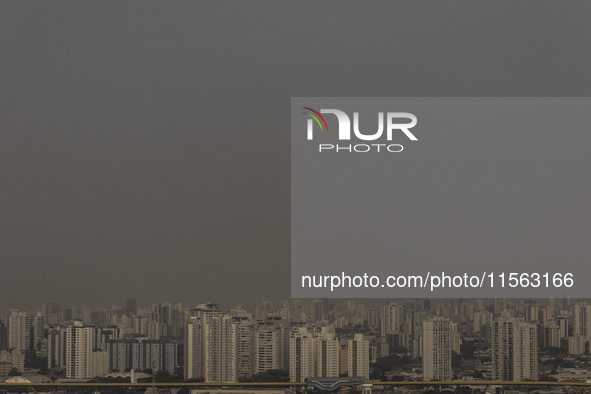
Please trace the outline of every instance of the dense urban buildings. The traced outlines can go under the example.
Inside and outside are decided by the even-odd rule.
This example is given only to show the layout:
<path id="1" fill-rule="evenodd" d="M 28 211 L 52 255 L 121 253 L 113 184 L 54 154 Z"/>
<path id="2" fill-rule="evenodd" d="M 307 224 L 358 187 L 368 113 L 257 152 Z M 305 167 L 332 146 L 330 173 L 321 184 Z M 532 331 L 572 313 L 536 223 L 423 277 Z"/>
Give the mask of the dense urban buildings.
<path id="1" fill-rule="evenodd" d="M 511 381 L 537 380 L 539 372 L 538 369 L 538 342 L 537 327 L 535 324 L 518 321 L 512 318 L 500 318 L 493 322 L 492 333 L 492 348 L 493 380 Z"/>
<path id="2" fill-rule="evenodd" d="M 287 300 L 276 306 L 268 301 L 257 303 L 252 310 L 239 306 L 225 311 L 212 302 L 190 306 L 169 302 L 144 306 L 131 297 L 121 306 L 94 308 L 50 304 L 23 310 L 9 309 L 0 311 L 0 374 L 5 377 L 17 374 L 42 374 L 57 379 L 101 379 L 109 376 L 128 377 L 141 372 L 146 376 L 167 376 L 171 379 L 210 382 L 237 382 L 266 379 L 300 382 L 312 377 L 320 378 L 344 376 L 382 380 L 466 381 L 482 379 L 505 381 L 591 379 L 591 375 L 584 367 L 589 359 L 589 342 L 591 338 L 591 303 L 586 301 L 554 300 L 508 300 L 500 293 L 490 300 L 398 300 L 394 302 L 317 300 Z"/>
<path id="3" fill-rule="evenodd" d="M 100 333 L 98 328 L 93 326 L 85 326 L 81 321 L 77 321 L 66 329 L 66 349 L 65 353 L 66 367 L 66 377 L 76 379 L 92 378 L 98 376 L 104 376 L 107 372 L 107 364 L 108 356 L 106 352 L 100 349 Z"/>
<path id="4" fill-rule="evenodd" d="M 452 336 L 451 323 L 448 319 L 441 317 L 436 317 L 423 321 L 423 355 L 422 359 L 424 380 L 429 381 L 435 380 L 442 381 L 448 381 L 452 380 L 451 350 Z"/>
<path id="5" fill-rule="evenodd" d="M 10 315 L 9 320 L 9 336 L 8 345 L 9 349 L 26 350 L 30 349 L 30 330 L 31 332 L 30 318 L 26 312 L 13 311 Z"/>
<path id="6" fill-rule="evenodd" d="M 370 359 L 369 352 L 370 354 L 369 341 L 365 339 L 363 334 L 355 334 L 354 338 L 348 341 L 347 350 L 347 359 L 348 363 L 347 370 L 348 375 L 352 377 L 369 377 L 369 361 Z"/>

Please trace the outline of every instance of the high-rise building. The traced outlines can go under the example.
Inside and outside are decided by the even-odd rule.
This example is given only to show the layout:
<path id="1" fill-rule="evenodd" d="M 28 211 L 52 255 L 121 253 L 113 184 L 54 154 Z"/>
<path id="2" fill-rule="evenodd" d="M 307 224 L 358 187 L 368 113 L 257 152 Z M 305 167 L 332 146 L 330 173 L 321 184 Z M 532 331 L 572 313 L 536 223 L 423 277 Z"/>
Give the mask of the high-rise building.
<path id="1" fill-rule="evenodd" d="M 492 319 L 492 315 L 490 312 L 486 311 L 479 311 L 474 313 L 474 322 L 473 320 L 474 328 L 474 332 L 481 332 L 483 326 L 489 326 L 491 323 Z"/>
<path id="2" fill-rule="evenodd" d="M 256 322 L 254 335 L 253 350 L 254 373 L 262 373 L 269 370 L 276 369 L 289 369 L 289 360 L 286 361 L 289 355 L 289 331 L 282 324 L 282 319 L 278 318 L 269 318 Z"/>
<path id="3" fill-rule="evenodd" d="M 347 369 L 349 377 L 362 377 L 369 378 L 369 341 L 364 339 L 363 334 L 355 334 L 354 338 L 348 341 L 347 351 L 348 357 L 348 367 Z"/>
<path id="4" fill-rule="evenodd" d="M 538 367 L 537 325 L 532 323 L 519 322 L 511 318 L 501 318 L 493 322 L 492 329 L 492 352 L 493 380 L 512 381 L 536 380 L 539 374 Z"/>
<path id="5" fill-rule="evenodd" d="M 402 305 L 394 303 L 390 303 L 383 306 L 383 314 L 381 328 L 381 337 L 389 334 L 401 334 L 401 327 L 404 320 L 404 310 Z"/>
<path id="6" fill-rule="evenodd" d="M 8 328 L 6 324 L 1 320 L 0 321 L 0 351 L 8 349 L 9 344 L 8 341 Z"/>
<path id="7" fill-rule="evenodd" d="M 492 327 L 492 353 L 493 379 L 496 380 L 511 381 L 513 376 L 513 329 L 514 321 L 507 319 L 498 319 L 493 322 Z"/>
<path id="8" fill-rule="evenodd" d="M 243 310 L 234 310 L 230 312 L 237 330 L 237 352 L 238 374 L 239 379 L 247 378 L 252 375 L 254 370 L 253 353 L 254 328 L 252 315 Z"/>
<path id="9" fill-rule="evenodd" d="M 559 317 L 557 320 L 558 325 L 560 330 L 560 338 L 563 339 L 568 338 L 569 334 L 569 324 L 568 319 L 563 317 Z"/>
<path id="10" fill-rule="evenodd" d="M 315 361 L 315 377 L 339 377 L 339 361 L 340 345 L 335 333 L 329 330 L 325 327 L 323 327 L 321 332 L 316 334 L 315 339 L 315 354 L 316 352 Z"/>
<path id="11" fill-rule="evenodd" d="M 126 311 L 127 315 L 136 315 L 137 313 L 137 303 L 136 299 L 132 298 L 128 299 L 127 300 Z"/>
<path id="12" fill-rule="evenodd" d="M 0 351 L 0 363 L 10 363 L 10 369 L 15 368 L 19 372 L 23 372 L 25 364 L 25 352 L 21 350 L 14 349 L 10 351 L 4 350 Z"/>
<path id="13" fill-rule="evenodd" d="M 450 341 L 451 351 L 457 354 L 460 354 L 461 350 L 461 336 L 458 330 L 458 325 L 455 323 L 451 323 L 450 328 L 451 328 L 450 337 Z"/>
<path id="14" fill-rule="evenodd" d="M 586 351 L 587 344 L 591 339 L 591 303 L 587 302 L 579 302 L 572 305 L 572 335 L 569 339 L 569 353 L 574 354 L 584 354 Z"/>
<path id="15" fill-rule="evenodd" d="M 47 341 L 47 347 L 48 369 L 57 368 L 64 368 L 66 365 L 66 356 L 67 330 L 66 328 L 57 326 L 58 327 L 53 327 L 48 330 Z"/>
<path id="16" fill-rule="evenodd" d="M 426 382 L 435 380 L 442 381 L 448 381 L 452 379 L 451 350 L 451 342 L 452 336 L 451 321 L 442 317 L 434 317 L 423 322 L 423 378 Z"/>
<path id="17" fill-rule="evenodd" d="M 223 314 L 216 305 L 211 303 L 198 306 L 193 312 L 193 316 L 189 317 L 185 337 L 185 379 L 202 378 L 207 382 L 238 382 L 239 376 L 238 371 L 239 323 L 230 315 Z"/>
<path id="18" fill-rule="evenodd" d="M 69 322 L 73 320 L 73 312 L 71 307 L 65 309 L 63 314 L 63 318 L 65 322 Z M 53 323 L 48 323 L 51 324 Z"/>
<path id="19" fill-rule="evenodd" d="M 289 373 L 291 382 L 304 382 L 306 378 L 315 376 L 315 339 L 314 334 L 305 327 L 297 327 L 290 332 L 290 364 Z"/>
<path id="20" fill-rule="evenodd" d="M 545 322 L 543 325 L 543 342 L 542 346 L 545 348 L 550 347 L 561 347 L 560 332 L 560 328 L 558 324 L 553 322 Z"/>
<path id="21" fill-rule="evenodd" d="M 13 311 L 9 317 L 9 349 L 26 350 L 30 350 L 30 318 L 26 312 Z"/>
<path id="22" fill-rule="evenodd" d="M 501 315 L 505 310 L 506 306 L 506 302 L 504 292 L 500 291 L 495 293 L 494 306 L 494 314 L 497 316 Z"/>
<path id="23" fill-rule="evenodd" d="M 91 325 L 98 327 L 104 327 L 106 324 L 107 319 L 105 311 L 95 311 L 90 314 L 90 317 Z"/>
<path id="24" fill-rule="evenodd" d="M 129 339 L 121 340 L 108 340 L 105 344 L 105 348 L 108 354 L 109 362 L 109 370 L 114 370 L 123 371 L 133 369 L 137 371 L 151 370 L 158 371 L 166 371 L 171 374 L 174 373 L 178 365 L 177 356 L 177 343 L 173 341 L 157 340 Z"/>
<path id="25" fill-rule="evenodd" d="M 514 325 L 513 336 L 513 350 L 514 360 L 513 365 L 514 369 L 512 381 L 537 380 L 539 375 L 538 364 L 537 328 L 536 324 L 519 323 Z"/>
<path id="26" fill-rule="evenodd" d="M 238 382 L 239 380 L 238 358 L 239 352 L 239 326 L 232 316 L 226 315 L 222 315 L 220 319 L 219 325 L 221 328 L 221 336 L 220 340 L 221 350 L 221 356 L 217 363 L 220 367 L 219 371 L 213 371 L 221 377 L 215 381 L 224 382 Z"/>
<path id="27" fill-rule="evenodd" d="M 40 350 L 41 342 L 44 336 L 44 318 L 41 313 L 37 313 L 33 318 L 33 336 L 32 347 L 36 350 Z"/>
<path id="28" fill-rule="evenodd" d="M 575 303 L 573 306 L 573 336 L 580 336 L 584 337 L 591 338 L 591 303 L 585 302 Z"/>
<path id="29" fill-rule="evenodd" d="M 76 321 L 73 325 L 68 327 L 66 331 L 66 377 L 77 379 L 90 379 L 99 376 L 103 376 L 108 373 L 108 357 L 107 352 L 101 350 L 99 341 L 100 335 L 97 334 L 97 328 L 93 326 L 85 326 L 81 321 Z"/>
<path id="30" fill-rule="evenodd" d="M 535 322 L 539 321 L 539 307 L 536 301 L 529 301 L 524 304 L 525 320 L 527 322 Z"/>
<path id="31" fill-rule="evenodd" d="M 185 330 L 184 347 L 184 380 L 201 378 L 203 374 L 203 370 L 202 370 L 205 357 L 203 353 L 203 342 L 202 338 L 203 332 L 203 320 L 196 316 L 191 316 L 188 320 L 187 326 Z"/>
<path id="32" fill-rule="evenodd" d="M 581 355 L 585 353 L 588 340 L 587 338 L 579 335 L 575 335 L 577 336 L 572 336 L 568 338 L 568 353 L 574 355 Z"/>
<path id="33" fill-rule="evenodd" d="M 60 308 L 59 304 L 55 303 L 47 304 L 42 306 L 42 315 L 46 324 L 51 325 L 57 325 L 62 324 L 61 308 Z M 65 320 L 71 320 L 71 316 L 70 318 Z"/>

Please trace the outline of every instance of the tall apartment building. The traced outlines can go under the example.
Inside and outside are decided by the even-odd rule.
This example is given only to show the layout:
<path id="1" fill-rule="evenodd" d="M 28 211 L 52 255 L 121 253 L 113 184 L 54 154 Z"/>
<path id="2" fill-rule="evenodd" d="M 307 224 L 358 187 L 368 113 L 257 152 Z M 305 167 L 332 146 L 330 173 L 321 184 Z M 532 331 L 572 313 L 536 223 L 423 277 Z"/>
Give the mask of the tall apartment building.
<path id="1" fill-rule="evenodd" d="M 545 322 L 543 325 L 543 347 L 547 348 L 548 347 L 561 347 L 560 332 L 560 327 L 557 323 L 551 322 Z"/>
<path id="2" fill-rule="evenodd" d="M 451 349 L 451 351 L 457 353 L 455 354 L 460 354 L 461 350 L 461 336 L 459 332 L 458 331 L 458 325 L 455 323 L 451 323 L 450 343 Z"/>
<path id="3" fill-rule="evenodd" d="M 493 380 L 512 381 L 537 380 L 539 375 L 538 366 L 537 324 L 520 322 L 510 318 L 501 318 L 493 322 L 492 327 L 492 348 Z"/>
<path id="4" fill-rule="evenodd" d="M 506 303 L 505 294 L 501 291 L 495 293 L 494 306 L 494 312 L 495 316 L 499 316 L 504 312 L 506 307 Z"/>
<path id="5" fill-rule="evenodd" d="M 390 334 L 401 334 L 401 327 L 404 320 L 404 310 L 403 305 L 398 304 L 394 303 L 390 303 L 383 306 L 383 313 L 381 325 L 381 337 Z"/>
<path id="6" fill-rule="evenodd" d="M 202 378 L 207 382 L 238 382 L 239 377 L 238 370 L 239 324 L 233 317 L 222 313 L 215 304 L 204 304 L 197 307 L 189 318 L 185 334 L 185 379 Z"/>
<path id="7" fill-rule="evenodd" d="M 219 374 L 220 378 L 218 381 L 225 382 L 239 382 L 239 370 L 238 366 L 239 354 L 239 326 L 233 316 L 223 315 L 220 320 L 219 326 L 220 325 L 222 332 L 220 340 L 221 348 L 221 356 L 219 362 L 221 369 L 218 371 L 211 371 Z"/>
<path id="8" fill-rule="evenodd" d="M 7 363 L 11 363 L 11 368 L 15 368 L 19 372 L 23 372 L 25 364 L 25 352 L 21 350 L 14 349 L 10 351 L 4 350 L 0 352 L 0 362 Z"/>
<path id="9" fill-rule="evenodd" d="M 269 370 L 276 369 L 289 369 L 289 330 L 282 325 L 280 318 L 266 318 L 268 319 L 256 322 L 254 331 L 253 350 L 254 355 L 253 360 L 254 366 L 253 373 L 262 373 Z"/>
<path id="10" fill-rule="evenodd" d="M 538 362 L 537 326 L 534 324 L 520 323 L 515 325 L 513 332 L 513 348 L 514 360 L 513 365 L 514 369 L 512 378 L 514 381 L 537 380 L 539 375 Z"/>
<path id="11" fill-rule="evenodd" d="M 44 333 L 44 323 L 45 319 L 41 313 L 37 313 L 33 318 L 32 326 L 33 330 L 32 329 L 33 338 L 32 345 L 34 350 L 40 350 L 41 344 L 42 339 L 43 341 Z"/>
<path id="12" fill-rule="evenodd" d="M 244 311 L 239 313 L 234 311 L 230 313 L 230 314 L 237 329 L 237 350 L 238 378 L 246 378 L 252 375 L 254 368 L 253 355 L 254 326 L 252 316 Z"/>
<path id="13" fill-rule="evenodd" d="M 43 305 L 42 310 L 42 314 L 44 321 L 49 325 L 53 326 L 57 325 L 62 324 L 62 312 L 60 306 L 56 303 L 49 304 Z M 66 321 L 73 320 L 70 315 Z"/>
<path id="14" fill-rule="evenodd" d="M 66 328 L 57 326 L 59 327 L 53 327 L 48 330 L 47 341 L 47 345 L 48 369 L 57 368 L 64 368 L 66 365 L 66 354 L 67 332 Z"/>
<path id="15" fill-rule="evenodd" d="M 591 303 L 585 302 L 573 304 L 573 336 L 579 336 L 587 338 L 591 338 Z"/>
<path id="16" fill-rule="evenodd" d="M 0 322 L 0 351 L 8 349 L 8 327 L 1 319 Z"/>
<path id="17" fill-rule="evenodd" d="M 348 361 L 348 367 L 347 369 L 349 377 L 362 377 L 369 378 L 369 341 L 364 339 L 363 334 L 355 334 L 354 338 L 348 341 L 347 347 Z"/>
<path id="18" fill-rule="evenodd" d="M 436 380 L 443 381 L 448 381 L 452 379 L 451 352 L 452 338 L 451 321 L 442 317 L 437 317 L 428 319 L 423 322 L 423 380 L 428 381 Z"/>
<path id="19" fill-rule="evenodd" d="M 108 357 L 107 352 L 100 350 L 100 336 L 97 332 L 97 328 L 93 326 L 85 326 L 81 321 L 77 321 L 71 326 L 67 327 L 66 332 L 66 377 L 77 379 L 90 379 L 99 376 L 105 376 L 108 372 Z"/>
<path id="20" fill-rule="evenodd" d="M 13 311 L 9 317 L 9 331 L 8 329 L 9 342 L 8 347 L 9 349 L 26 350 L 30 350 L 30 329 L 31 325 L 30 318 L 26 312 Z"/>
<path id="21" fill-rule="evenodd" d="M 136 299 L 132 298 L 126 300 L 126 314 L 131 316 L 137 314 L 137 303 Z"/>
<path id="22" fill-rule="evenodd" d="M 177 343 L 173 341 L 157 340 L 128 339 L 122 340 L 108 340 L 105 344 L 105 349 L 108 354 L 109 364 L 109 370 L 114 370 L 123 371 L 133 369 L 137 371 L 144 371 L 149 369 L 157 371 L 166 371 L 172 374 L 178 366 Z"/>
<path id="23" fill-rule="evenodd" d="M 568 338 L 569 334 L 569 322 L 567 318 L 563 317 L 559 317 L 557 320 L 557 323 L 559 327 L 560 331 L 560 339 L 564 339 Z"/>
<path id="24" fill-rule="evenodd" d="M 315 335 L 315 377 L 339 377 L 339 366 L 340 344 L 334 332 L 330 331 L 325 327 L 323 327 L 321 332 Z"/>
<path id="25" fill-rule="evenodd" d="M 587 338 L 579 335 L 575 335 L 577 336 L 572 336 L 568 338 L 568 353 L 574 355 L 581 355 L 586 353 Z"/>
<path id="26" fill-rule="evenodd" d="M 535 322 L 539 321 L 539 313 L 540 311 L 537 302 L 533 301 L 529 301 L 524 303 L 525 321 L 528 322 Z"/>
<path id="27" fill-rule="evenodd" d="M 479 311 L 474 313 L 474 322 L 473 320 L 474 328 L 474 332 L 481 332 L 484 326 L 490 326 L 490 325 L 492 321 L 493 314 L 487 311 Z"/>
<path id="28" fill-rule="evenodd" d="M 306 327 L 299 327 L 290 331 L 290 362 L 289 373 L 291 382 L 304 382 L 307 377 L 312 377 L 316 374 L 315 365 L 315 338 L 314 333 L 309 331 Z"/>

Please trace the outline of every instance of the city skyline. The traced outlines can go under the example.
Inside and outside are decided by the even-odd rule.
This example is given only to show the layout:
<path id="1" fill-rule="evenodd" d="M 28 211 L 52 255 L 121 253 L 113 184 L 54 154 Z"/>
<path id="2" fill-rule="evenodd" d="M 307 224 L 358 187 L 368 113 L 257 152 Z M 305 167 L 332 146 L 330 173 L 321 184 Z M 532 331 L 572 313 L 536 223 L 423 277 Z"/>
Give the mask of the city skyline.
<path id="1" fill-rule="evenodd" d="M 265 303 L 276 305 L 291 301 L 308 302 L 319 300 L 326 302 L 341 304 L 349 302 L 374 303 L 386 303 L 390 302 L 403 303 L 414 302 L 418 300 L 427 301 L 434 304 L 453 302 L 465 302 L 476 303 L 480 301 L 489 303 L 490 307 L 494 306 L 496 298 L 478 298 L 474 297 L 458 298 L 432 298 L 428 297 L 420 298 L 310 298 L 294 298 L 288 297 L 278 300 L 273 301 L 269 299 L 254 300 L 249 303 L 245 303 L 238 300 L 233 300 L 226 303 L 218 302 L 215 297 L 193 298 L 193 301 L 188 302 L 173 298 L 164 301 L 159 297 L 153 297 L 153 301 L 147 300 L 143 301 L 133 297 L 129 297 L 112 303 L 108 305 L 97 302 L 89 304 L 72 302 L 61 303 L 57 302 L 42 303 L 38 302 L 31 305 L 21 305 L 4 302 L 0 302 L 0 313 L 13 310 L 33 311 L 45 305 L 58 305 L 60 308 L 65 307 L 82 307 L 96 310 L 108 308 L 112 309 L 117 308 L 126 311 L 129 307 L 128 302 L 135 302 L 136 308 L 148 308 L 153 305 L 159 304 L 164 302 L 174 304 L 181 304 L 186 307 L 203 304 L 215 304 L 222 310 L 230 310 L 235 307 L 243 307 L 248 310 L 254 310 L 256 306 Z M 555 297 L 535 298 L 528 297 L 524 298 L 506 298 L 503 292 L 496 292 L 496 294 L 501 294 L 504 302 L 522 302 L 531 301 L 545 305 L 550 301 L 572 304 L 578 302 L 584 302 L 591 301 L 591 298 L 573 298 L 567 297 L 559 298 Z"/>
<path id="2" fill-rule="evenodd" d="M 267 301 L 257 303 L 253 310 L 238 306 L 226 311 L 211 303 L 184 306 L 180 303 L 163 302 L 145 307 L 133 299 L 126 300 L 124 307 L 97 308 L 81 307 L 62 308 L 55 304 L 44 305 L 31 312 L 17 310 L 0 311 L 0 374 L 7 376 L 23 375 L 66 382 L 70 379 L 103 379 L 119 375 L 134 379 L 132 369 L 145 379 L 152 372 L 164 373 L 169 379 L 215 383 L 249 382 L 269 378 L 301 384 L 311 377 L 325 378 L 350 377 L 379 380 L 438 381 L 464 380 L 527 381 L 578 381 L 591 377 L 588 366 L 591 361 L 591 301 L 548 298 L 540 301 L 507 299 L 500 292 L 495 299 L 462 299 L 440 300 L 418 299 L 387 301 L 348 300 L 341 302 L 327 299 L 285 300 L 277 305 Z"/>

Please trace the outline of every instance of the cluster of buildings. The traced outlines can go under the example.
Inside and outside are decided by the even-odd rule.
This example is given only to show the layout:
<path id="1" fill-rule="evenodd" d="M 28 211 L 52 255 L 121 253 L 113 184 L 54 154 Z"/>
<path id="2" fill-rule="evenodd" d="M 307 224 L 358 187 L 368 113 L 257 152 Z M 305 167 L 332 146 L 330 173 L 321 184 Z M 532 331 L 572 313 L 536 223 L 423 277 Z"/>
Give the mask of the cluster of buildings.
<path id="1" fill-rule="evenodd" d="M 185 340 L 185 379 L 202 379 L 206 382 L 235 382 L 266 371 L 279 369 L 289 371 L 291 382 L 303 382 L 306 377 L 337 377 L 345 374 L 352 376 L 369 377 L 369 342 L 361 333 L 345 339 L 337 337 L 334 327 L 328 326 L 321 327 L 303 322 L 291 322 L 275 315 L 257 319 L 242 309 L 234 309 L 228 313 L 224 313 L 214 304 L 203 304 L 194 309 L 188 319 Z"/>
<path id="2" fill-rule="evenodd" d="M 250 311 L 240 306 L 225 312 L 212 302 L 184 308 L 180 303 L 165 303 L 139 308 L 135 300 L 128 300 L 125 308 L 117 307 L 95 309 L 80 307 L 62 309 L 55 303 L 32 310 L 8 310 L 0 313 L 0 377 L 24 371 L 32 357 L 43 362 L 47 371 L 62 372 L 65 379 L 90 379 L 116 372 L 141 371 L 164 371 L 183 379 L 210 382 L 240 382 L 272 370 L 284 370 L 291 382 L 301 382 L 310 377 L 340 377 L 390 378 L 394 375 L 409 380 L 437 381 L 490 379 L 501 381 L 539 380 L 541 376 L 565 380 L 572 375 L 585 375 L 573 364 L 568 371 L 555 363 L 547 362 L 549 350 L 572 360 L 588 355 L 591 338 L 591 303 L 549 299 L 508 301 L 500 294 L 493 300 L 403 300 L 395 302 L 314 300 L 288 300 L 276 306 L 268 302 L 257 303 Z M 378 371 L 375 362 L 392 359 L 407 360 L 394 371 Z"/>

